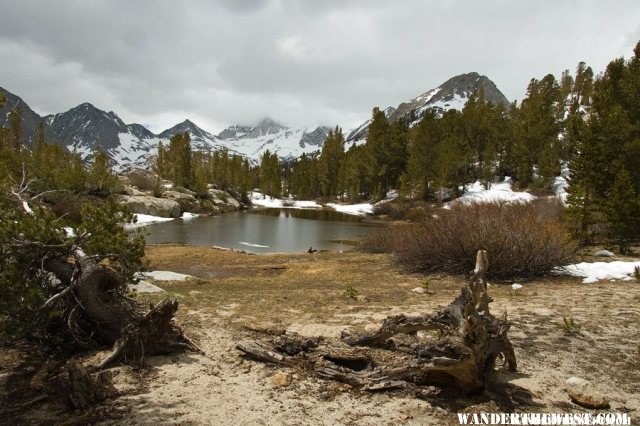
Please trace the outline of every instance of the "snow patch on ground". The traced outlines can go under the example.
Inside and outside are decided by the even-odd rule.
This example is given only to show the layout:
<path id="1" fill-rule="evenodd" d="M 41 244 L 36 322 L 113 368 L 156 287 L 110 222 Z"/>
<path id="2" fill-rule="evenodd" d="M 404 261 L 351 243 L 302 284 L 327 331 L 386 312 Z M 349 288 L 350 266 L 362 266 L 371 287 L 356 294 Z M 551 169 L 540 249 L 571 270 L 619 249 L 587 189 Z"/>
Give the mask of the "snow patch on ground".
<path id="1" fill-rule="evenodd" d="M 537 197 L 527 192 L 512 191 L 512 179 L 506 176 L 503 181 L 491 184 L 490 189 L 486 189 L 480 180 L 466 187 L 466 191 L 461 197 L 448 203 L 447 206 L 451 206 L 457 203 L 463 203 L 467 204 L 474 203 L 486 203 L 503 201 L 508 202 L 532 202 Z"/>
<path id="2" fill-rule="evenodd" d="M 569 186 L 568 180 L 570 173 L 569 169 L 566 163 L 563 163 L 561 170 L 561 174 L 555 178 L 552 188 L 553 192 L 557 195 L 565 206 L 567 205 L 567 198 L 568 196 L 567 189 Z"/>
<path id="3" fill-rule="evenodd" d="M 146 226 L 155 223 L 165 222 L 174 220 L 174 218 L 161 217 L 143 214 L 137 214 L 133 215 L 137 218 L 137 223 L 129 223 L 124 225 L 124 229 L 131 229 Z"/>
<path id="4" fill-rule="evenodd" d="M 137 273 L 136 277 L 141 279 L 145 279 L 149 278 L 158 281 L 183 281 L 188 279 L 195 278 L 192 276 L 178 273 L 170 271 L 150 271 L 146 272 Z"/>
<path id="5" fill-rule="evenodd" d="M 373 213 L 373 208 L 372 204 L 368 203 L 352 204 L 345 204 L 329 203 L 325 206 L 332 208 L 337 211 L 340 212 L 353 215 L 365 215 Z"/>
<path id="6" fill-rule="evenodd" d="M 554 272 L 558 274 L 562 274 L 574 276 L 583 277 L 583 283 L 592 283 L 601 280 L 618 280 L 629 281 L 633 280 L 634 268 L 640 266 L 640 261 L 631 262 L 621 261 L 614 261 L 612 262 L 586 262 L 555 268 Z"/>
<path id="7" fill-rule="evenodd" d="M 294 208 L 299 209 L 322 208 L 322 205 L 318 204 L 314 201 L 296 201 L 288 199 L 280 199 L 269 196 L 256 191 L 250 192 L 250 197 L 252 204 L 269 208 Z"/>
<path id="8" fill-rule="evenodd" d="M 329 203 L 323 206 L 314 201 L 306 200 L 300 200 L 294 201 L 290 199 L 280 199 L 265 195 L 257 191 L 250 192 L 250 197 L 252 204 L 263 207 L 272 208 L 312 209 L 317 208 L 328 207 L 342 213 L 354 215 L 362 215 L 371 214 L 373 211 L 373 205 L 369 203 L 351 204 L 347 204 Z M 391 193 L 390 197 L 396 197 L 397 193 Z"/>

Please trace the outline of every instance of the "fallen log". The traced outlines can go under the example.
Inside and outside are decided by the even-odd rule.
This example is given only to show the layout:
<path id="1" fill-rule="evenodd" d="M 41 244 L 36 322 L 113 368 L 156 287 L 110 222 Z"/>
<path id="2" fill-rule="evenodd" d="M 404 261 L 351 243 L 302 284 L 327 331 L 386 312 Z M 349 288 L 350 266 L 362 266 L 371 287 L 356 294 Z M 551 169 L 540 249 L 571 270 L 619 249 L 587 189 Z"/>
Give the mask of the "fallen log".
<path id="1" fill-rule="evenodd" d="M 288 366 L 299 366 L 322 378 L 341 382 L 370 391 L 400 388 L 412 385 L 432 385 L 455 388 L 467 393 L 477 393 L 483 390 L 488 376 L 493 373 L 496 360 L 501 357 L 506 368 L 515 372 L 517 365 L 514 351 L 507 335 L 510 325 L 506 318 L 495 318 L 489 311 L 490 298 L 487 291 L 486 271 L 488 267 L 488 257 L 486 251 L 480 250 L 476 258 L 476 267 L 469 282 L 462 288 L 459 296 L 445 308 L 435 313 L 422 316 L 399 315 L 386 318 L 378 330 L 370 332 L 352 333 L 343 332 L 340 340 L 315 339 L 313 345 L 300 345 L 304 338 L 294 333 L 289 333 L 264 341 L 241 342 L 236 346 L 243 354 L 256 360 Z M 414 335 L 420 331 L 434 331 L 437 337 L 425 342 L 404 343 L 405 335 Z"/>

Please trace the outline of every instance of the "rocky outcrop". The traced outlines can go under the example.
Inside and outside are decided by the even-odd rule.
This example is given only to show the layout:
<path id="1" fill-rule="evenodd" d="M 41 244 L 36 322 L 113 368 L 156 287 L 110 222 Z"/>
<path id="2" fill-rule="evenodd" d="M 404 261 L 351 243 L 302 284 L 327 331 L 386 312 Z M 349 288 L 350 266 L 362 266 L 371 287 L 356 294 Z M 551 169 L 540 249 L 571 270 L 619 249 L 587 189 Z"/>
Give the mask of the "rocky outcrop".
<path id="1" fill-rule="evenodd" d="M 120 195 L 120 201 L 126 203 L 133 213 L 144 214 L 161 217 L 176 218 L 181 216 L 182 211 L 179 203 L 173 200 L 166 199 L 149 196 L 134 196 Z"/>
<path id="2" fill-rule="evenodd" d="M 229 208 L 233 210 L 240 209 L 241 205 L 235 198 L 225 191 L 220 190 L 216 189 L 209 189 L 208 193 L 211 199 L 216 206 L 224 208 Z"/>

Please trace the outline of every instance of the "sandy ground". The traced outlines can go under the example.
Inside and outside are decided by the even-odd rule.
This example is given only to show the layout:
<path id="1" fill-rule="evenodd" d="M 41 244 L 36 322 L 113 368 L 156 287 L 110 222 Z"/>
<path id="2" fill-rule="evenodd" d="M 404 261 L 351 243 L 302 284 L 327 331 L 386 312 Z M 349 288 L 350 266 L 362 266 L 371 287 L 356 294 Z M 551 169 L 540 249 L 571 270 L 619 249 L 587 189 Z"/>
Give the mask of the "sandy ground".
<path id="1" fill-rule="evenodd" d="M 138 295 L 142 303 L 169 295 L 182 301 L 178 319 L 207 355 L 187 354 L 151 358 L 148 368 L 136 370 L 126 366 L 112 368 L 115 386 L 123 395 L 108 405 L 101 424 L 159 425 L 168 424 L 252 425 L 343 424 L 351 425 L 432 424 L 458 424 L 455 412 L 580 412 L 589 411 L 570 402 L 564 389 L 565 380 L 574 375 L 590 381 L 610 398 L 611 412 L 629 412 L 634 424 L 640 416 L 640 283 L 615 281 L 582 284 L 580 278 L 554 277 L 523 283 L 523 289 L 513 290 L 510 283 L 491 284 L 492 311 L 497 314 L 506 310 L 513 324 L 510 333 L 518 361 L 517 373 L 498 370 L 483 395 L 468 398 L 427 389 L 423 392 L 363 393 L 346 385 L 320 380 L 300 371 L 242 359 L 235 347 L 237 341 L 261 336 L 242 327 L 247 324 L 269 325 L 311 336 L 338 336 L 343 329 L 376 326 L 387 316 L 402 313 L 429 313 L 448 304 L 458 293 L 464 277 L 430 276 L 428 294 L 417 294 L 410 290 L 423 284 L 425 276 L 404 274 L 394 266 L 390 256 L 355 253 L 336 254 L 251 256 L 209 249 L 174 246 L 151 246 L 147 251 L 151 269 L 169 270 L 197 277 L 183 282 L 155 282 L 167 293 Z M 48 424 L 44 406 L 23 417 L 13 414 L 13 418 Z M 573 319 L 580 329 L 577 333 L 567 333 L 561 326 L 564 317 Z M 356 289 L 356 300 L 344 295 L 346 289 Z M 84 362 L 100 358 L 100 353 Z"/>

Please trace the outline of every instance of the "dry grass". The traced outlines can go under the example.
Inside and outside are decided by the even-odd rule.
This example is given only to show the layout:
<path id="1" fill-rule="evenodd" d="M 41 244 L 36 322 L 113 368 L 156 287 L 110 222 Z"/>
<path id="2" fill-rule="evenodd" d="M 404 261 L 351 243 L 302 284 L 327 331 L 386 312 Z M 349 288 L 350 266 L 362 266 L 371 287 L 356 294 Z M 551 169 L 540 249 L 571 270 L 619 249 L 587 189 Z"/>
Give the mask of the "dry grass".
<path id="1" fill-rule="evenodd" d="M 410 295 L 407 290 L 421 285 L 423 277 L 413 274 L 403 274 L 402 282 L 398 283 L 398 276 L 402 273 L 387 254 L 336 253 L 251 255 L 214 249 L 175 245 L 148 246 L 146 250 L 151 269 L 169 270 L 194 276 L 199 280 L 182 283 L 170 283 L 161 285 L 179 294 L 184 302 L 196 309 L 213 307 L 217 309 L 236 303 L 241 305 L 243 314 L 254 319 L 281 322 L 286 317 L 304 312 L 306 316 L 321 317 L 334 310 L 350 306 L 355 309 L 372 303 L 389 304 L 402 304 Z M 347 287 L 358 289 L 358 298 L 345 297 L 344 292 Z M 265 301 L 269 301 L 270 309 L 265 309 Z M 287 311 L 281 309 L 286 305 Z"/>

